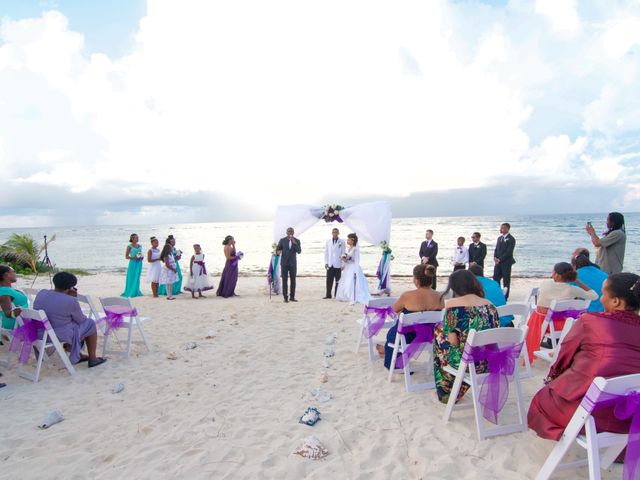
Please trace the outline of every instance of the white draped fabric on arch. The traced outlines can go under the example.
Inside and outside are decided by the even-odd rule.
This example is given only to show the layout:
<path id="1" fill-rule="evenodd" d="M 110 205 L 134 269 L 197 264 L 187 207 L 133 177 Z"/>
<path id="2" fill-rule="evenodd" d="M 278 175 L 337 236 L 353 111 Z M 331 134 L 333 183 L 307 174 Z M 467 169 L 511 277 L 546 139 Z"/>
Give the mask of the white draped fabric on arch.
<path id="1" fill-rule="evenodd" d="M 277 207 L 274 221 L 273 236 L 274 242 L 285 236 L 287 227 L 293 227 L 297 235 L 301 235 L 320 220 L 341 223 L 353 230 L 361 240 L 376 245 L 388 245 L 390 241 L 392 213 L 389 202 L 379 201 L 352 206 L 334 210 L 327 206 L 323 207 L 308 205 L 287 205 Z M 390 252 L 383 252 L 377 274 L 379 279 L 377 291 L 390 293 L 390 263 L 391 259 Z M 274 292 L 278 292 L 279 283 L 278 258 L 272 255 L 268 278 Z M 331 216 L 327 215 L 327 210 L 332 212 Z"/>

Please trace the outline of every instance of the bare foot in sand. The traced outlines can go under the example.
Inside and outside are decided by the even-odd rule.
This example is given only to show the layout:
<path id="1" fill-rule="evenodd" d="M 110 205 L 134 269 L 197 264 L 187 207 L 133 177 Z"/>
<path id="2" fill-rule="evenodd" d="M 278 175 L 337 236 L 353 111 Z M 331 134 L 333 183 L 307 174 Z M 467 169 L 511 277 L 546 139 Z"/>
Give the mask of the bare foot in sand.
<path id="1" fill-rule="evenodd" d="M 376 347 L 376 349 L 380 357 L 384 357 L 385 355 L 385 350 L 383 345 L 377 344 Z"/>

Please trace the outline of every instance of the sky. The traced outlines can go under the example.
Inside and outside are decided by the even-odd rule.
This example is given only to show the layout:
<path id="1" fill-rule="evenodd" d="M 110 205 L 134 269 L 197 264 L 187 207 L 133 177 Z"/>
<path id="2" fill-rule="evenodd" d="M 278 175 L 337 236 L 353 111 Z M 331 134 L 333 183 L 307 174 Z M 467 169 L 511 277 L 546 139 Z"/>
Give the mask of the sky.
<path id="1" fill-rule="evenodd" d="M 307 2 L 298 1 L 116 0 L 105 2 L 74 0 L 0 0 L 0 162 L 3 174 L 0 227 L 87 224 L 132 224 L 269 219 L 279 204 L 353 203 L 388 198 L 395 216 L 478 215 L 639 211 L 640 203 L 640 1 L 572 0 L 415 1 L 389 2 L 370 0 Z"/>

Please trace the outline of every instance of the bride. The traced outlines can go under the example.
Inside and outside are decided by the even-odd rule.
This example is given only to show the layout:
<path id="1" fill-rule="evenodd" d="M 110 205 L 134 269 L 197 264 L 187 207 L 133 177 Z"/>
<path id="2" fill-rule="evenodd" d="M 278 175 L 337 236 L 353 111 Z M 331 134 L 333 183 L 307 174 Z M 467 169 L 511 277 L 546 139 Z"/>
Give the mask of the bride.
<path id="1" fill-rule="evenodd" d="M 339 282 L 336 297 L 340 301 L 347 301 L 355 303 L 367 304 L 370 299 L 369 286 L 360 266 L 360 259 L 359 248 L 357 247 L 358 237 L 354 232 L 347 236 L 347 247 L 346 252 L 343 256 L 341 278 Z"/>

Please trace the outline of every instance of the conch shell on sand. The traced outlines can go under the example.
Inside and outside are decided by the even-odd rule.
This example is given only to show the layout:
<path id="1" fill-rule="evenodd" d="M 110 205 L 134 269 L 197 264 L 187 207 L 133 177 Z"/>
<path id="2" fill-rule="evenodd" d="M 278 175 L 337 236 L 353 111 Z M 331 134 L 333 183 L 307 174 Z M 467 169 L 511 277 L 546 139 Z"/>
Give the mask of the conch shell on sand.
<path id="1" fill-rule="evenodd" d="M 295 451 L 293 453 L 300 456 L 314 460 L 322 459 L 328 455 L 328 450 L 323 447 L 318 438 L 312 435 L 307 437 L 303 440 L 303 444 Z"/>

